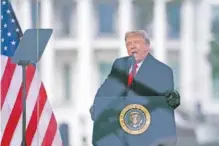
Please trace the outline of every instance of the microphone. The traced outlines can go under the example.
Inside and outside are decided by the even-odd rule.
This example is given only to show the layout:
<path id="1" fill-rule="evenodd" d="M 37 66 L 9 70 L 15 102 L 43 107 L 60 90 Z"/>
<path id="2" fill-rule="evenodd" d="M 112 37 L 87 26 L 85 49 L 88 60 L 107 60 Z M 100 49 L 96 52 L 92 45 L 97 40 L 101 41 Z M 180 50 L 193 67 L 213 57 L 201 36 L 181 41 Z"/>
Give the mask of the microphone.
<path id="1" fill-rule="evenodd" d="M 132 53 L 132 55 L 130 55 L 128 61 L 129 59 L 129 63 L 127 63 L 131 66 L 129 67 L 133 67 L 131 69 L 133 68 L 136 62 L 135 57 L 135 53 Z"/>
<path id="2" fill-rule="evenodd" d="M 136 53 L 134 51 L 131 56 L 132 61 L 132 65 L 134 65 L 136 62 L 135 57 Z"/>
<path id="3" fill-rule="evenodd" d="M 133 68 L 136 63 L 136 61 L 135 58 L 136 54 L 137 53 L 133 52 L 131 57 L 132 59 L 132 66 Z"/>

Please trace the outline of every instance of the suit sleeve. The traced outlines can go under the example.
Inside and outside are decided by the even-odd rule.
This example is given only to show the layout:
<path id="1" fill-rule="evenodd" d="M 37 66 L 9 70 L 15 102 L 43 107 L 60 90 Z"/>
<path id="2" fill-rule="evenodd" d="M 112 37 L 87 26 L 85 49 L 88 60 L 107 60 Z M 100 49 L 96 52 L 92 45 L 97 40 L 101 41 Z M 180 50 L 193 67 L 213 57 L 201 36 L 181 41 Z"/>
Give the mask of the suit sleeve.
<path id="1" fill-rule="evenodd" d="M 94 120 L 93 116 L 94 108 L 93 109 L 95 102 L 95 101 L 98 97 L 99 98 L 110 96 L 111 90 L 109 89 L 113 87 L 113 78 L 115 75 L 115 71 L 116 65 L 118 61 L 116 60 L 115 60 L 112 66 L 112 68 L 109 74 L 102 84 L 101 85 L 99 89 L 98 89 L 94 99 L 94 102 L 90 109 L 90 112 L 92 120 Z"/>
<path id="2" fill-rule="evenodd" d="M 163 92 L 162 95 L 164 95 L 168 92 L 170 92 L 174 91 L 174 81 L 173 72 L 171 68 L 169 66 L 165 72 L 165 76 L 163 76 L 163 83 L 166 83 L 163 85 L 164 89 L 162 92 Z"/>
<path id="3" fill-rule="evenodd" d="M 169 87 L 170 85 L 170 90 L 172 90 L 173 92 L 174 88 L 174 80 L 173 71 L 170 67 L 170 83 Z"/>

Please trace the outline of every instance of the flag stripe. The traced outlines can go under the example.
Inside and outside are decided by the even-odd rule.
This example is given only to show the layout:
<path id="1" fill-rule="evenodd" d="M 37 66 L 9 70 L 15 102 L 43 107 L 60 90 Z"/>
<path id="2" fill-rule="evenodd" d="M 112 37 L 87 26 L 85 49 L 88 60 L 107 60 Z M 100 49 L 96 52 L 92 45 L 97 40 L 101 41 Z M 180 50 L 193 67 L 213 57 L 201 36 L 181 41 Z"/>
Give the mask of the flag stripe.
<path id="1" fill-rule="evenodd" d="M 61 146 L 62 146 L 61 136 L 58 130 L 57 130 L 53 141 L 52 146 L 58 146 L 56 145 Z"/>
<path id="2" fill-rule="evenodd" d="M 21 116 L 22 110 L 22 89 L 20 86 L 20 89 L 14 106 L 11 114 L 5 129 L 5 131 L 4 131 L 2 140 L 1 145 L 10 145 L 11 140 L 14 133 L 15 129 L 17 126 L 19 120 Z M 33 78 L 34 72 L 31 71 L 33 71 L 32 69 L 34 68 L 27 67 L 26 73 L 27 77 L 26 75 L 27 82 L 26 83 L 27 90 L 27 94 L 29 92 L 30 84 Z"/>
<path id="3" fill-rule="evenodd" d="M 30 146 L 32 141 L 38 125 L 39 119 L 41 115 L 46 102 L 46 93 L 44 88 L 43 85 L 41 85 L 38 98 L 38 101 L 35 103 L 34 110 L 29 123 L 27 129 L 27 146 Z"/>
<path id="4" fill-rule="evenodd" d="M 43 140 L 45 134 L 48 126 L 49 126 L 49 122 L 51 118 L 52 113 L 52 109 L 51 111 L 50 106 L 48 100 L 47 101 L 43 109 L 42 115 L 41 116 L 39 120 L 38 127 L 33 139 L 32 144 L 37 144 L 35 143 L 41 144 Z"/>
<path id="5" fill-rule="evenodd" d="M 1 73 L 0 77 L 2 80 L 2 77 L 4 73 L 5 68 L 7 63 L 8 57 L 4 56 L 2 56 L 1 59 L 1 68 L 0 73 Z"/>
<path id="6" fill-rule="evenodd" d="M 14 71 L 16 67 L 16 66 L 17 65 L 12 63 L 10 57 L 7 61 L 6 67 L 4 72 L 3 77 L 1 81 L 1 103 L 0 107 L 1 105 L 0 109 L 1 109 L 4 103 L 6 96 L 6 95 L 8 91 L 8 89 L 10 85 L 11 80 L 14 74 Z"/>
<path id="7" fill-rule="evenodd" d="M 6 128 L 4 129 L 2 138 L 1 145 L 5 144 L 4 145 L 6 146 L 11 144 L 10 143 L 13 133 L 14 130 L 12 129 L 16 127 L 17 123 L 16 120 L 19 115 L 18 110 L 17 112 L 15 107 L 14 107 L 11 114 L 10 113 L 10 117 L 8 121 L 7 122 Z M 16 99 L 16 102 L 15 103 L 19 103 L 19 99 L 20 101 L 22 96 L 22 92 L 21 87 L 18 94 L 18 95 Z M 11 126 L 8 125 L 13 125 Z M 17 105 L 19 104 L 15 104 Z M 15 126 L 13 126 L 14 124 Z"/>
<path id="8" fill-rule="evenodd" d="M 37 101 L 37 99 L 41 83 L 39 80 L 39 77 L 33 66 L 28 66 L 31 68 L 32 68 L 34 73 L 35 73 L 32 81 L 30 87 L 27 97 L 26 104 L 26 110 L 27 108 L 26 115 L 26 122 L 28 126 L 29 124 L 27 123 L 29 123 L 31 116 L 32 112 L 33 114 L 34 106 L 33 106 Z M 11 141 L 11 145 L 18 143 L 21 141 L 22 141 L 22 135 L 21 137 L 22 130 L 22 115 L 19 120 L 19 121 L 18 125 L 21 125 L 21 126 L 17 126 L 12 139 Z"/>
<path id="9" fill-rule="evenodd" d="M 6 96 L 7 102 L 4 103 L 1 111 L 2 115 L 3 119 L 2 117 L 1 124 L 1 130 L 4 131 L 7 124 L 8 119 L 9 120 L 11 112 L 13 108 L 14 104 L 16 100 L 16 98 L 19 92 L 20 88 L 17 87 L 20 87 L 22 82 L 22 78 L 18 77 L 20 76 L 22 71 L 21 68 L 22 67 L 17 66 L 15 70 L 15 73 L 13 77 L 10 85 L 9 90 Z M 11 98 L 12 97 L 14 98 Z"/>
<path id="10" fill-rule="evenodd" d="M 42 144 L 42 146 L 51 146 L 55 135 L 57 129 L 55 128 L 57 128 L 57 124 L 55 120 L 54 114 L 52 114 L 49 124 L 47 128 L 47 130 L 44 138 Z"/>
<path id="11" fill-rule="evenodd" d="M 21 143 L 22 139 L 22 112 L 21 115 L 17 124 L 16 127 L 15 131 L 13 133 L 10 143 L 11 146 L 16 145 L 20 143 Z"/>

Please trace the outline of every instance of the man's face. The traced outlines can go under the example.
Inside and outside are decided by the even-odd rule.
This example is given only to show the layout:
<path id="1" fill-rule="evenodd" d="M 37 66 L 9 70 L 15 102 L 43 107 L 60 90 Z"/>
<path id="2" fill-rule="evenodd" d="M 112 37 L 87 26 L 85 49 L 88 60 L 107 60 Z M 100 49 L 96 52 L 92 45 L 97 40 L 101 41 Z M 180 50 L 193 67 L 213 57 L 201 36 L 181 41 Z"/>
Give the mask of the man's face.
<path id="1" fill-rule="evenodd" d="M 150 45 L 148 42 L 146 42 L 142 36 L 137 34 L 132 34 L 128 36 L 126 40 L 126 46 L 128 53 L 128 55 L 132 55 L 133 52 L 134 54 L 134 55 L 136 62 L 141 62 L 145 58 L 149 51 Z"/>

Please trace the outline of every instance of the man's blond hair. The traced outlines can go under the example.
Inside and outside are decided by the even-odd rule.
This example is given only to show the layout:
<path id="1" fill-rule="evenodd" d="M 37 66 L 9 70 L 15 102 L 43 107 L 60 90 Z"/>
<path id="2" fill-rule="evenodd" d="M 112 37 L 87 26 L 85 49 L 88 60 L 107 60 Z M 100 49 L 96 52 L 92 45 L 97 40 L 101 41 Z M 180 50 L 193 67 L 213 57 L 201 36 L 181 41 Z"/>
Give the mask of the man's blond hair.
<path id="1" fill-rule="evenodd" d="M 150 44 L 150 40 L 149 36 L 146 31 L 142 30 L 134 30 L 126 32 L 125 37 L 125 42 L 129 36 L 136 35 L 142 36 L 144 38 L 145 42 Z"/>

